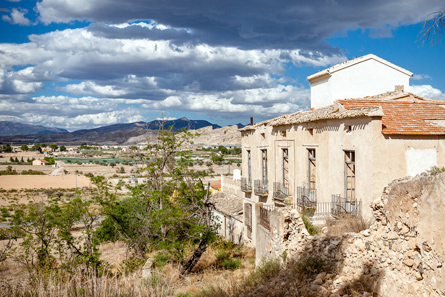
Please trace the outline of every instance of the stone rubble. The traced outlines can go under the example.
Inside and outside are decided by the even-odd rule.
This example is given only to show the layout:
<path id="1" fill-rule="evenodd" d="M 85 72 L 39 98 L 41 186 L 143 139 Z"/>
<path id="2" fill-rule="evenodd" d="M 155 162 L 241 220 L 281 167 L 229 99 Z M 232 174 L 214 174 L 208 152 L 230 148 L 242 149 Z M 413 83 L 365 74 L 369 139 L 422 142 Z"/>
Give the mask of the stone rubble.
<path id="1" fill-rule="evenodd" d="M 438 176 L 424 175 L 409 180 L 405 179 L 396 180 L 385 189 L 381 197 L 371 204 L 375 220 L 369 229 L 356 233 L 343 233 L 340 239 L 326 234 L 326 227 L 321 231 L 322 235 L 311 236 L 307 232 L 302 219 L 297 210 L 288 208 L 273 210 L 279 213 L 280 222 L 271 222 L 271 245 L 269 257 L 279 257 L 286 253 L 288 261 L 301 261 L 309 257 L 316 257 L 324 259 L 331 264 L 335 274 L 320 273 L 315 278 L 295 283 L 295 292 L 299 291 L 300 297 L 304 291 L 311 296 L 343 296 L 345 289 L 358 282 L 366 284 L 369 289 L 381 296 L 445 296 L 445 272 L 442 261 L 445 259 L 444 248 L 440 242 L 428 241 L 424 230 L 431 228 L 443 228 L 443 218 L 435 222 L 442 226 L 435 226 L 434 221 L 437 218 L 425 219 L 421 209 L 436 201 L 431 197 L 443 195 L 445 187 L 445 175 Z M 292 282 L 296 279 L 287 271 L 285 276 L 279 276 L 275 284 Z M 259 294 L 268 288 L 259 289 L 252 296 L 266 296 Z M 443 197 L 439 197 L 438 204 L 445 208 Z M 363 296 L 375 296 L 363 289 Z M 292 292 L 288 292 L 285 296 L 294 296 Z M 269 292 L 269 296 L 282 296 L 273 294 Z M 292 286 L 286 286 L 287 290 Z"/>

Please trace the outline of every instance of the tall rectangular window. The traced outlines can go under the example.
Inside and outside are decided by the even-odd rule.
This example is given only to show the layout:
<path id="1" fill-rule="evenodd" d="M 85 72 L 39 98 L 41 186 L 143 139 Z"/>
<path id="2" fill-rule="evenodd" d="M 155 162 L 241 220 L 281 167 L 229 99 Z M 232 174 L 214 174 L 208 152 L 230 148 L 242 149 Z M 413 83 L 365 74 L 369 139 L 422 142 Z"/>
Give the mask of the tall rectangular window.
<path id="1" fill-rule="evenodd" d="M 289 186 L 289 166 L 288 153 L 288 149 L 286 148 L 284 149 L 282 149 L 283 157 L 282 163 L 283 173 L 283 186 L 284 188 L 288 188 Z"/>
<path id="2" fill-rule="evenodd" d="M 247 236 L 250 240 L 252 237 L 252 205 L 248 203 L 245 203 L 245 224 L 247 231 Z"/>
<path id="3" fill-rule="evenodd" d="M 262 181 L 263 185 L 266 184 L 267 184 L 268 178 L 267 158 L 267 150 L 263 149 L 265 150 L 261 150 L 262 162 Z"/>
<path id="4" fill-rule="evenodd" d="M 312 191 L 316 190 L 316 150 L 314 149 L 308 149 L 308 188 L 311 192 Z"/>
<path id="5" fill-rule="evenodd" d="M 356 201 L 355 190 L 355 151 L 345 151 L 345 197 L 347 201 Z"/>
<path id="6" fill-rule="evenodd" d="M 252 184 L 251 166 L 251 151 L 249 150 L 247 150 L 248 169 L 248 185 L 251 186 Z"/>

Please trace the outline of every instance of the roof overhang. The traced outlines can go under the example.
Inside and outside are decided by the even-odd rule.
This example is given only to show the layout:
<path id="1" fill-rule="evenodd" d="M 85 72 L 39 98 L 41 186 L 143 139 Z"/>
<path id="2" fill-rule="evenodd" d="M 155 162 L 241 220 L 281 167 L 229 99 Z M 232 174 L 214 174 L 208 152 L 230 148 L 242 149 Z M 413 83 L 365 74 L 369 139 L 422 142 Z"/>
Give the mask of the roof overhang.
<path id="1" fill-rule="evenodd" d="M 402 73 L 412 78 L 413 73 L 405 69 L 387 61 L 373 54 L 369 54 L 364 56 L 351 60 L 338 64 L 326 69 L 316 73 L 307 77 L 307 80 L 312 83 L 329 76 L 336 72 L 369 60 L 374 60 L 381 63 Z"/>

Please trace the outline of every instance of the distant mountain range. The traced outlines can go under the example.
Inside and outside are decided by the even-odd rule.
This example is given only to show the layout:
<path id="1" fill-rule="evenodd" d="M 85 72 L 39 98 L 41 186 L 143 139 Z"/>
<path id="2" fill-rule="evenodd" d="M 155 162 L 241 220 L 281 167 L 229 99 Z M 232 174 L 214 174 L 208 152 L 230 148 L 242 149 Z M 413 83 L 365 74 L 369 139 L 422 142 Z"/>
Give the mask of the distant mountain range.
<path id="1" fill-rule="evenodd" d="M 179 119 L 164 121 L 157 120 L 149 122 L 140 122 L 110 125 L 93 129 L 85 129 L 69 132 L 65 129 L 51 128 L 40 126 L 28 125 L 11 122 L 0 122 L 4 126 L 0 126 L 0 143 L 28 144 L 33 143 L 48 143 L 75 144 L 88 143 L 111 144 L 117 144 L 136 143 L 146 141 L 152 142 L 156 140 L 157 132 L 162 124 L 166 128 L 172 126 L 172 131 L 180 131 L 184 128 L 190 130 L 195 130 L 207 127 L 214 129 L 222 128 L 220 126 L 204 120 L 189 120 L 184 117 Z M 241 128 L 245 126 L 238 123 L 237 127 Z"/>
<path id="2" fill-rule="evenodd" d="M 13 122 L 5 121 L 0 121 L 0 136 L 26 135 L 36 134 L 51 133 L 64 133 L 68 132 L 67 130 L 58 128 L 48 127 L 37 125 L 33 125 Z"/>

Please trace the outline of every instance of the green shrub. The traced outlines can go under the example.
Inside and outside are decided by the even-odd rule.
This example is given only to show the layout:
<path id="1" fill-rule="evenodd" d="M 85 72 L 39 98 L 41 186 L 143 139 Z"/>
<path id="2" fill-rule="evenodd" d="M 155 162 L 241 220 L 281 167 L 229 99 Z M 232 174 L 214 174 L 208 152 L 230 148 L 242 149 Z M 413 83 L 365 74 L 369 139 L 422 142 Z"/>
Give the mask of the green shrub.
<path id="1" fill-rule="evenodd" d="M 426 170 L 429 173 L 433 173 L 433 174 L 445 172 L 445 167 L 432 166 L 430 169 Z"/>
<path id="2" fill-rule="evenodd" d="M 314 226 L 313 225 L 310 221 L 308 217 L 304 216 L 302 218 L 307 231 L 311 235 L 317 235 L 318 233 L 318 229 Z"/>
<path id="3" fill-rule="evenodd" d="M 165 264 L 169 261 L 169 257 L 168 254 L 160 252 L 154 256 L 153 263 L 155 267 L 161 267 L 165 266 Z"/>
<path id="4" fill-rule="evenodd" d="M 21 172 L 21 175 L 46 175 L 45 173 L 41 171 L 35 170 L 29 169 L 31 170 L 25 170 Z"/>
<path id="5" fill-rule="evenodd" d="M 215 255 L 217 259 L 218 262 L 222 262 L 226 260 L 230 257 L 230 252 L 221 250 L 217 251 Z"/>
<path id="6" fill-rule="evenodd" d="M 301 262 L 296 264 L 297 271 L 302 274 L 309 275 L 315 275 L 320 273 L 326 270 L 327 266 L 327 261 L 324 259 L 316 257 L 311 257 L 307 258 Z"/>
<path id="7" fill-rule="evenodd" d="M 235 259 L 227 259 L 223 261 L 220 266 L 226 269 L 234 270 L 238 269 L 241 265 L 241 260 L 239 259 L 233 260 Z"/>
<path id="8" fill-rule="evenodd" d="M 121 263 L 120 268 L 121 272 L 125 274 L 127 274 L 132 273 L 140 268 L 144 265 L 146 261 L 144 258 L 143 258 L 134 257 L 130 258 Z"/>

